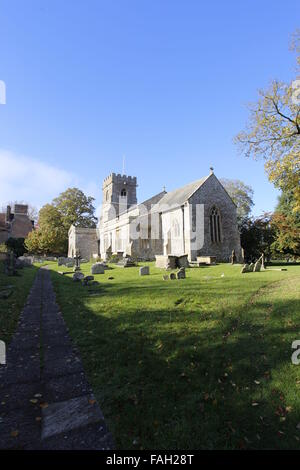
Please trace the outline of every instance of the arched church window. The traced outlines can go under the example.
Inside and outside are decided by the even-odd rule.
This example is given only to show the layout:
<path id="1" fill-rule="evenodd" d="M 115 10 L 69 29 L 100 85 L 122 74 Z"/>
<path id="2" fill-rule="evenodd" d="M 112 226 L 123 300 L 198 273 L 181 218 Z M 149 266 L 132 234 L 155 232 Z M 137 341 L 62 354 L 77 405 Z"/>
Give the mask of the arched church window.
<path id="1" fill-rule="evenodd" d="M 121 191 L 121 197 L 126 197 L 127 193 L 125 188 L 124 187 Z"/>
<path id="2" fill-rule="evenodd" d="M 221 222 L 220 213 L 218 209 L 214 206 L 211 211 L 210 218 L 210 226 L 211 242 L 216 243 L 222 242 L 221 241 Z"/>

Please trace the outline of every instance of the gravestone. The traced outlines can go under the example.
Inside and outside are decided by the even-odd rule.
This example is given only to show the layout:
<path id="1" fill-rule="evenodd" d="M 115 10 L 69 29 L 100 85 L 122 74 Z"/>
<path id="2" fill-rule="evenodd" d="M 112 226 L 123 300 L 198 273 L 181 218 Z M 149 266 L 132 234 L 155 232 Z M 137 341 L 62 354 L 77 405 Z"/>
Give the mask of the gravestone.
<path id="1" fill-rule="evenodd" d="M 123 257 L 117 264 L 118 267 L 126 268 L 127 267 L 133 267 L 137 264 L 133 261 L 133 259 L 127 256 L 128 257 Z"/>
<path id="2" fill-rule="evenodd" d="M 65 263 L 65 266 L 69 268 L 72 268 L 74 265 L 74 261 L 71 262 L 69 261 Z"/>
<path id="3" fill-rule="evenodd" d="M 185 269 L 183 266 L 179 271 L 177 271 L 176 275 L 177 279 L 184 279 L 186 278 Z"/>
<path id="4" fill-rule="evenodd" d="M 232 253 L 230 257 L 230 261 L 232 265 L 236 263 L 236 257 L 235 250 L 232 250 Z"/>
<path id="5" fill-rule="evenodd" d="M 139 274 L 140 276 L 149 275 L 149 266 L 142 266 L 144 267 L 140 267 L 139 272 Z"/>
<path id="6" fill-rule="evenodd" d="M 249 267 L 249 271 L 247 272 L 253 272 L 254 268 L 254 263 L 250 263 Z"/>
<path id="7" fill-rule="evenodd" d="M 79 271 L 80 271 L 80 260 L 81 258 L 79 250 L 76 252 L 76 256 L 74 257 L 75 261 L 74 272 Z"/>
<path id="8" fill-rule="evenodd" d="M 169 278 L 171 280 L 175 280 L 176 278 L 176 274 L 174 273 L 170 273 Z"/>
<path id="9" fill-rule="evenodd" d="M 261 258 L 261 269 L 263 270 L 267 269 L 265 267 L 265 257 L 264 253 L 262 253 Z"/>
<path id="10" fill-rule="evenodd" d="M 169 276 L 167 275 L 163 275 L 163 280 L 165 281 L 169 280 Z"/>
<path id="11" fill-rule="evenodd" d="M 253 271 L 256 272 L 260 272 L 261 268 L 261 263 L 260 259 L 255 263 Z"/>
<path id="12" fill-rule="evenodd" d="M 245 273 L 251 272 L 249 270 L 249 266 L 250 265 L 246 264 L 242 267 L 241 272 L 242 274 Z"/>
<path id="13" fill-rule="evenodd" d="M 84 274 L 82 272 L 78 271 L 74 273 L 72 277 L 73 281 L 76 282 L 77 282 L 83 279 L 84 278 Z"/>
<path id="14" fill-rule="evenodd" d="M 105 268 L 103 264 L 104 263 L 98 262 L 94 264 L 93 264 L 91 268 L 91 274 L 104 274 Z"/>

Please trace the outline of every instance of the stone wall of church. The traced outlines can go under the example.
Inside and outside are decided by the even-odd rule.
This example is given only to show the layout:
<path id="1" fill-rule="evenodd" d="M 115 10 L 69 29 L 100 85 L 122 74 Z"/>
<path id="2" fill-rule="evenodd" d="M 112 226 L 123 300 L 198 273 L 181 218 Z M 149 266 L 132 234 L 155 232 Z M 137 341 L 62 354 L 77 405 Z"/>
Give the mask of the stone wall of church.
<path id="1" fill-rule="evenodd" d="M 192 259 L 196 259 L 196 256 L 216 256 L 218 261 L 228 261 L 234 248 L 238 261 L 241 261 L 241 253 L 240 236 L 237 225 L 236 209 L 235 205 L 221 184 L 215 176 L 211 175 L 207 180 L 194 194 L 189 201 L 191 206 L 198 204 L 204 204 L 204 242 L 201 249 L 193 251 L 191 255 Z M 210 230 L 210 216 L 213 205 L 219 210 L 220 214 L 221 238 L 220 242 L 212 242 Z M 199 230 L 202 228 L 199 225 Z"/>

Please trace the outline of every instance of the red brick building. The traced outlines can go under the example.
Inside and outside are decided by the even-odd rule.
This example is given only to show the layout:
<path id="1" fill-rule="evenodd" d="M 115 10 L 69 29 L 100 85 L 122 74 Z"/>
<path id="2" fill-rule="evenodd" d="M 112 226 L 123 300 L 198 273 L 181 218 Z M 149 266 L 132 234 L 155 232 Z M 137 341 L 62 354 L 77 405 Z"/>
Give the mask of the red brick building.
<path id="1" fill-rule="evenodd" d="M 11 206 L 7 206 L 6 212 L 0 214 L 0 243 L 5 243 L 8 238 L 25 238 L 31 230 L 33 230 L 34 225 L 34 221 L 32 221 L 28 215 L 28 205 L 20 204 L 15 204 L 13 213 L 11 209 Z"/>

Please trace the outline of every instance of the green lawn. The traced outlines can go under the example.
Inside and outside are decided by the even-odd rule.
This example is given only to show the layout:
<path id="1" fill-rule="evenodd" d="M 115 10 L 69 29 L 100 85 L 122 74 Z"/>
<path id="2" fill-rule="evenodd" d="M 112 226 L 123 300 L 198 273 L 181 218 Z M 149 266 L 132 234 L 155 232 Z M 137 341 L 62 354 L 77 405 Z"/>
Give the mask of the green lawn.
<path id="1" fill-rule="evenodd" d="M 71 275 L 60 276 L 55 271 L 63 269 L 51 262 L 52 276 L 59 303 L 73 338 L 80 348 L 85 368 L 119 449 L 185 449 L 300 448 L 300 431 L 296 428 L 300 420 L 300 367 L 291 364 L 291 342 L 300 338 L 300 266 L 289 266 L 286 272 L 270 271 L 240 275 L 240 266 L 221 265 L 187 270 L 187 279 L 178 281 L 162 281 L 163 272 L 150 264 L 150 276 L 139 277 L 137 268 L 114 268 L 94 277 L 100 282 L 100 288 L 94 292 L 71 280 Z M 90 273 L 90 264 L 82 264 L 83 273 Z"/>
<path id="2" fill-rule="evenodd" d="M 7 299 L 0 298 L 0 340 L 5 341 L 7 344 L 15 330 L 18 321 L 19 315 L 25 303 L 37 271 L 37 267 L 28 267 L 18 271 L 18 276 L 7 277 L 4 273 L 4 264 L 1 260 L 0 265 L 0 290 L 5 290 L 5 286 L 13 286 L 12 293 Z"/>

